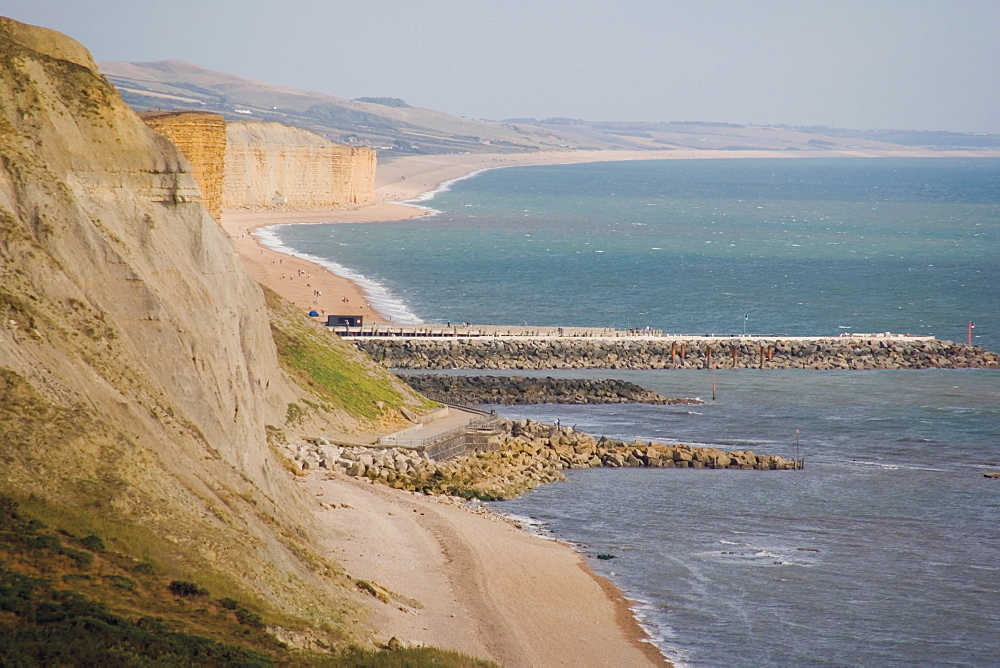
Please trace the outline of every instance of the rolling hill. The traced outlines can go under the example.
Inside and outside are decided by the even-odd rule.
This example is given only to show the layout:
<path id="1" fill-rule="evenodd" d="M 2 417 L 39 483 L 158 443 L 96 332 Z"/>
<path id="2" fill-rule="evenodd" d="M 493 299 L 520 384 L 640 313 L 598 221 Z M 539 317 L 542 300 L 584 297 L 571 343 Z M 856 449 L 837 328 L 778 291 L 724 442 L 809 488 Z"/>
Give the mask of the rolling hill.
<path id="1" fill-rule="evenodd" d="M 813 151 L 820 150 L 901 150 L 1000 149 L 1000 135 L 900 130 L 858 130 L 822 127 L 761 126 L 693 121 L 633 122 L 611 122 L 566 118 L 523 118 L 494 121 L 462 118 L 444 112 L 412 107 L 399 98 L 384 97 L 350 100 L 325 93 L 293 89 L 223 73 L 178 60 L 143 63 L 99 62 L 102 73 L 118 88 L 124 100 L 136 110 L 189 109 L 218 112 L 229 119 L 276 121 L 313 131 L 338 144 L 375 146 L 383 159 L 412 154 L 529 152 L 543 150 L 655 150 L 684 149 Z"/>

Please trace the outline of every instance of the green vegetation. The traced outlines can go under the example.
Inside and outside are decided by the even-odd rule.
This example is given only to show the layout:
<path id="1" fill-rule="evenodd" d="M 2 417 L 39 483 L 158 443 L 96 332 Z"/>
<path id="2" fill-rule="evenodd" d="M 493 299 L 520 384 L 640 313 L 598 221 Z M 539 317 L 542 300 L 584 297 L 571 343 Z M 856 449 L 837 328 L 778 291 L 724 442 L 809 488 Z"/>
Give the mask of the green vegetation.
<path id="1" fill-rule="evenodd" d="M 404 405 L 407 399 L 397 388 L 393 377 L 383 369 L 366 363 L 347 344 L 319 329 L 270 291 L 266 291 L 268 304 L 272 314 L 272 332 L 283 367 L 301 386 L 311 391 L 318 401 L 313 406 L 340 408 L 356 417 L 375 419 L 387 408 L 398 408 Z M 298 404 L 289 404 L 285 418 L 295 423 L 304 417 L 306 409 Z M 424 407 L 436 405 L 428 401 Z"/>
<path id="2" fill-rule="evenodd" d="M 403 404 L 402 396 L 386 383 L 372 378 L 370 374 L 348 359 L 342 350 L 337 350 L 331 345 L 311 339 L 310 335 L 289 336 L 284 333 L 276 333 L 275 338 L 282 360 L 293 368 L 305 373 L 307 380 L 305 386 L 333 404 L 343 408 L 352 415 L 375 419 L 378 414 L 378 401 L 396 409 Z"/>
<path id="3" fill-rule="evenodd" d="M 157 568 L 148 560 L 127 570 L 123 566 L 135 561 L 109 550 L 100 536 L 92 532 L 81 538 L 49 527 L 8 496 L 0 495 L 0 666 L 68 665 L 137 666 L 144 665 L 255 666 L 364 666 L 394 668 L 408 666 L 474 667 L 495 665 L 463 655 L 431 648 L 404 648 L 394 639 L 384 648 L 369 651 L 351 646 L 333 654 L 293 650 L 267 633 L 264 617 L 233 597 L 214 599 L 204 585 L 184 580 L 168 580 L 155 574 Z M 81 559 L 76 555 L 83 552 L 67 545 L 90 546 L 96 554 L 87 553 L 91 559 Z"/>
<path id="4" fill-rule="evenodd" d="M 348 127 L 363 126 L 381 130 L 397 130 L 402 127 L 407 127 L 408 124 L 398 122 L 383 116 L 355 110 L 332 103 L 323 103 L 312 106 L 305 112 L 304 116 L 326 123 L 331 123 Z"/>
<path id="5" fill-rule="evenodd" d="M 164 665 L 185 665 L 271 666 L 273 661 L 269 656 L 247 648 L 224 644 L 207 638 L 171 631 L 158 619 L 147 616 L 134 621 L 109 612 L 105 607 L 72 590 L 53 589 L 44 579 L 27 576 L 2 568 L 0 572 L 0 612 L 6 613 L 0 619 L 0 663 L 5 665 L 141 665 L 154 662 Z"/>
<path id="6" fill-rule="evenodd" d="M 243 647 L 175 629 L 162 617 L 140 616 L 135 619 L 111 610 L 110 604 L 161 611 L 154 593 L 163 586 L 153 577 L 141 582 L 117 572 L 114 561 L 64 545 L 64 540 L 103 554 L 104 541 L 94 533 L 78 539 L 65 532 L 49 529 L 43 521 L 27 516 L 13 499 L 0 495 L 0 665 L 22 666 L 33 665 L 208 665 L 272 666 L 274 661 L 265 650 L 281 649 L 277 642 L 263 634 L 253 639 L 258 648 Z M 147 599 L 136 606 L 136 597 Z M 79 572 L 92 569 L 100 574 Z"/>
<path id="7" fill-rule="evenodd" d="M 386 592 L 376 585 L 365 580 L 357 580 L 356 584 L 358 588 L 376 598 L 384 603 L 390 603 L 390 596 Z"/>
<path id="8" fill-rule="evenodd" d="M 303 419 L 305 412 L 303 408 L 296 403 L 293 402 L 288 404 L 286 412 L 286 423 L 290 424 L 294 424 Z"/>
<path id="9" fill-rule="evenodd" d="M 168 585 L 170 592 L 179 597 L 189 597 L 206 596 L 208 591 L 191 582 L 175 580 Z"/>

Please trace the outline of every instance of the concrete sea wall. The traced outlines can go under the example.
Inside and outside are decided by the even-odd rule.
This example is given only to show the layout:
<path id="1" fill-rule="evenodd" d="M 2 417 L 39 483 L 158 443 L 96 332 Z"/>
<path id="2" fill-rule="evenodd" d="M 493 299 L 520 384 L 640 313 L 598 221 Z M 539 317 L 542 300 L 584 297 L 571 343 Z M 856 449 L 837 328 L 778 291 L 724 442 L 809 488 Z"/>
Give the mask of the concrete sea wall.
<path id="1" fill-rule="evenodd" d="M 978 347 L 946 341 L 922 339 L 791 339 L 787 340 L 719 339 L 512 339 L 483 337 L 471 339 L 395 339 L 391 338 L 351 339 L 354 344 L 386 367 L 406 369 L 441 369 L 462 368 L 531 370 L 580 368 L 657 369 L 757 368 L 762 369 L 901 369 L 939 368 L 1000 368 L 1000 355 Z"/>

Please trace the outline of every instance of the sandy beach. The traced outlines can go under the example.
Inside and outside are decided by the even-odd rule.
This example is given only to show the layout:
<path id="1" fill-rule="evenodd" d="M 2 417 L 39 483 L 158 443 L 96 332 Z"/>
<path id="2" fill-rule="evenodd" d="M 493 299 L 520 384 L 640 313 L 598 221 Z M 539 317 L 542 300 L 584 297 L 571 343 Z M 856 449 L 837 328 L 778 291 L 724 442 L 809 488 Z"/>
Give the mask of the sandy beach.
<path id="1" fill-rule="evenodd" d="M 536 537 L 485 511 L 480 513 L 446 499 L 401 491 L 320 471 L 303 480 L 308 492 L 322 503 L 316 517 L 330 530 L 325 548 L 353 577 L 377 584 L 391 594 L 388 604 L 371 598 L 371 623 L 382 643 L 394 636 L 407 644 L 428 644 L 491 659 L 505 666 L 622 666 L 667 665 L 660 653 L 644 637 L 621 594 L 611 583 L 590 573 L 580 556 L 565 544 Z"/>

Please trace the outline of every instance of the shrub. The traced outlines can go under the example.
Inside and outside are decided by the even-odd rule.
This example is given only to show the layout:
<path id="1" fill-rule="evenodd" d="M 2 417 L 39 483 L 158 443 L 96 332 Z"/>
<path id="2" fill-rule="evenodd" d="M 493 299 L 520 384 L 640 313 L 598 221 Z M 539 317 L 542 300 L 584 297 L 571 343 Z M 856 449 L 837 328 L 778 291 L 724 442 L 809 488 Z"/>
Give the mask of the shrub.
<path id="1" fill-rule="evenodd" d="M 75 562 L 78 568 L 82 569 L 86 569 L 92 564 L 94 557 L 91 553 L 73 549 L 63 548 L 60 551 Z"/>
<path id="2" fill-rule="evenodd" d="M 156 573 L 157 569 L 155 561 L 148 557 L 145 557 L 141 562 L 133 567 L 132 571 L 137 574 L 146 575 L 152 575 Z"/>
<path id="3" fill-rule="evenodd" d="M 173 580 L 168 586 L 170 591 L 177 596 L 186 597 L 194 597 L 207 595 L 208 591 L 191 582 L 178 580 Z"/>
<path id="4" fill-rule="evenodd" d="M 239 608 L 236 612 L 237 619 L 242 624 L 255 628 L 262 628 L 264 624 L 260 615 L 249 611 L 243 608 Z"/>
<path id="5" fill-rule="evenodd" d="M 220 643 L 205 637 L 170 631 L 160 619 L 146 617 L 134 622 L 110 612 L 100 603 L 89 600 L 78 592 L 52 589 L 43 579 L 26 576 L 0 568 L 0 611 L 8 612 L 0 629 L 0 666 L 66 665 L 113 666 L 142 666 L 230 665 L 245 668 L 274 665 L 270 657 L 252 649 Z M 6 624 L 8 618 L 15 618 L 14 624 Z"/>
<path id="6" fill-rule="evenodd" d="M 78 543 L 88 550 L 95 551 L 101 551 L 105 550 L 105 545 L 102 539 L 96 535 L 91 534 L 79 540 Z"/>

